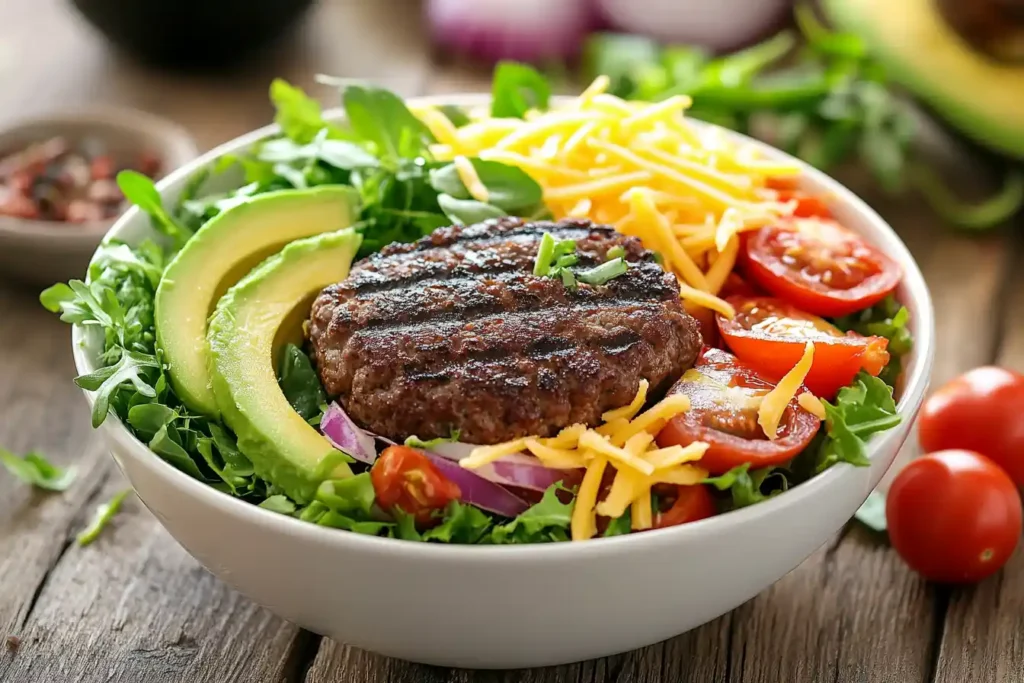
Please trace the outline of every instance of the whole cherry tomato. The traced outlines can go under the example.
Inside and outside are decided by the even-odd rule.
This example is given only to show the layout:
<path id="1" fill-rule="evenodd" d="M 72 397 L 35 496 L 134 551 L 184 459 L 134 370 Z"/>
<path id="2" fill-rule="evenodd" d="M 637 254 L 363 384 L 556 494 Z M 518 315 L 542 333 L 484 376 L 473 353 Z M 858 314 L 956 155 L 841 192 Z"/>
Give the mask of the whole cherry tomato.
<path id="1" fill-rule="evenodd" d="M 1001 466 L 1019 487 L 1024 487 L 1024 419 L 1020 416 L 1024 404 L 1024 375 L 1012 370 L 990 366 L 985 366 L 971 370 L 942 386 L 924 402 L 918 421 L 920 445 L 925 452 L 948 449 L 966 449 L 981 453 Z"/>
<path id="2" fill-rule="evenodd" d="M 386 511 L 399 510 L 414 517 L 419 527 L 427 527 L 435 522 L 434 511 L 444 509 L 451 501 L 459 499 L 461 492 L 457 484 L 444 477 L 428 458 L 417 450 L 396 444 L 385 449 L 372 467 L 370 473 L 378 505 Z"/>
<path id="3" fill-rule="evenodd" d="M 897 475 L 887 495 L 886 510 L 889 537 L 893 546 L 909 566 L 927 579 L 944 583 L 964 583 L 978 581 L 994 573 L 1005 564 L 1018 544 L 1022 528 L 1021 499 L 1015 486 L 1005 472 L 989 459 L 971 451 L 947 450 L 923 456 L 913 461 Z"/>

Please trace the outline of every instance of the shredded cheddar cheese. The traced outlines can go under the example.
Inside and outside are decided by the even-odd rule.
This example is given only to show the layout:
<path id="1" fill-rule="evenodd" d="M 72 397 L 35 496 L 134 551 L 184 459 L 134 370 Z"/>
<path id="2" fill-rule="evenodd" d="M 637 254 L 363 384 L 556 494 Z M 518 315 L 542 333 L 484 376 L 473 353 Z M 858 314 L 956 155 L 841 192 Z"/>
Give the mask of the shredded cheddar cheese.
<path id="1" fill-rule="evenodd" d="M 804 392 L 798 398 L 798 404 L 802 408 L 816 417 L 820 420 L 824 421 L 826 417 L 825 409 L 821 401 L 815 396 L 808 392 Z"/>
<path id="2" fill-rule="evenodd" d="M 799 166 L 764 158 L 756 147 L 734 140 L 718 130 L 696 127 L 685 117 L 691 98 L 680 94 L 655 103 L 628 102 L 607 93 L 609 80 L 601 75 L 576 99 L 551 111 L 529 111 L 524 119 L 494 118 L 484 111 L 470 112 L 471 122 L 457 129 L 441 111 L 430 106 L 412 108 L 438 140 L 430 149 L 437 160 L 453 162 L 473 198 L 486 202 L 487 191 L 472 168 L 472 157 L 496 161 L 521 168 L 541 185 L 545 202 L 556 218 L 588 218 L 639 238 L 645 247 L 661 254 L 666 268 L 677 276 L 689 304 L 732 317 L 732 308 L 717 296 L 737 259 L 738 233 L 758 228 L 794 212 L 795 204 L 776 202 L 776 193 L 767 188 L 767 179 L 798 175 Z"/>
<path id="3" fill-rule="evenodd" d="M 772 440 L 776 439 L 780 422 L 787 406 L 794 399 L 813 363 L 814 344 L 808 340 L 801 358 L 794 366 L 761 401 L 758 411 L 758 422 L 768 439 Z"/>
<path id="4" fill-rule="evenodd" d="M 603 424 L 593 429 L 581 424 L 572 425 L 551 438 L 527 437 L 491 446 L 476 447 L 460 464 L 469 469 L 475 469 L 515 453 L 528 452 L 548 467 L 556 469 L 584 469 L 585 473 L 578 490 L 570 526 L 572 540 L 587 540 L 596 534 L 596 515 L 618 517 L 635 506 L 634 523 L 646 529 L 651 526 L 651 487 L 660 484 L 694 485 L 703 480 L 708 473 L 699 467 L 699 461 L 708 447 L 704 442 L 695 442 L 685 446 L 658 447 L 653 438 L 667 421 L 689 408 L 689 399 L 682 395 L 670 395 L 644 412 L 640 412 L 646 402 L 649 383 L 642 379 L 632 402 L 602 415 Z M 616 471 L 612 486 L 604 500 L 598 501 L 601 483 L 609 466 Z"/>

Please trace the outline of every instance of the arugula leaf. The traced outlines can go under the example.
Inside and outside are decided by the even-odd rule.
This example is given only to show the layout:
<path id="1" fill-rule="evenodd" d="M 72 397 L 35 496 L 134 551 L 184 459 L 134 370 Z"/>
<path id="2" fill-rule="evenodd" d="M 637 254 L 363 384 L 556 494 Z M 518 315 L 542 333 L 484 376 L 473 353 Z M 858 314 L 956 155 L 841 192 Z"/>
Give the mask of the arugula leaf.
<path id="1" fill-rule="evenodd" d="M 657 69 L 659 59 L 659 50 L 656 42 L 645 37 L 630 34 L 598 33 L 588 38 L 583 50 L 583 66 L 586 79 L 591 81 L 601 74 L 609 76 L 610 82 L 608 92 L 621 97 L 631 96 L 638 89 L 638 82 L 643 79 L 642 73 L 649 68 Z M 657 89 L 648 86 L 647 90 Z"/>
<path id="2" fill-rule="evenodd" d="M 95 541 L 113 518 L 119 511 L 126 497 L 131 493 L 133 489 L 126 489 L 117 493 L 108 501 L 99 505 L 96 509 L 92 520 L 88 526 L 77 535 L 76 540 L 80 546 L 88 545 Z"/>
<path id="3" fill-rule="evenodd" d="M 534 109 L 544 110 L 548 108 L 552 89 L 546 78 L 532 67 L 520 63 L 503 61 L 499 63 L 494 70 L 492 86 L 492 104 L 491 113 L 493 117 L 523 118 L 527 111 Z"/>
<path id="4" fill-rule="evenodd" d="M 902 373 L 902 360 L 913 349 L 913 338 L 907 326 L 909 319 L 909 312 L 891 295 L 874 306 L 851 315 L 834 320 L 834 324 L 844 331 L 853 331 L 865 336 L 878 336 L 886 338 L 889 342 L 887 350 L 890 355 L 890 361 L 878 376 L 892 388 Z"/>
<path id="5" fill-rule="evenodd" d="M 436 541 L 446 543 L 475 544 L 484 536 L 492 523 L 491 517 L 476 507 L 456 501 L 451 501 L 446 509 L 442 523 L 424 532 L 420 538 L 424 541 Z M 407 526 L 409 522 L 403 522 Z M 407 529 L 402 533 L 408 533 Z"/>
<path id="6" fill-rule="evenodd" d="M 306 163 L 318 160 L 336 168 L 347 170 L 359 168 L 374 168 L 380 166 L 380 161 L 362 147 L 352 142 L 341 140 L 326 139 L 326 127 L 309 144 L 301 145 L 288 138 L 278 138 L 266 141 L 259 147 L 257 158 L 261 161 L 273 164 L 277 163 L 292 164 L 299 162 Z"/>
<path id="7" fill-rule="evenodd" d="M 474 200 L 463 200 L 454 198 L 446 194 L 440 194 L 437 199 L 440 206 L 446 216 L 456 225 L 470 225 L 488 220 L 508 216 L 505 212 L 494 206 Z"/>
<path id="8" fill-rule="evenodd" d="M 9 473 L 29 484 L 48 491 L 61 492 L 67 489 L 77 476 L 75 467 L 61 468 L 51 463 L 41 454 L 34 451 L 27 453 L 24 457 L 20 457 L 0 447 L 0 461 Z"/>
<path id="9" fill-rule="evenodd" d="M 201 471 L 193 458 L 181 443 L 181 437 L 178 430 L 169 422 L 163 426 L 148 443 L 150 449 L 176 468 L 201 481 L 209 480 Z"/>
<path id="10" fill-rule="evenodd" d="M 178 248 L 184 245 L 193 234 L 190 230 L 177 222 L 163 206 L 161 197 L 152 179 L 142 174 L 132 170 L 122 170 L 117 175 L 116 182 L 126 198 L 150 216 L 155 227 L 172 239 Z"/>
<path id="11" fill-rule="evenodd" d="M 283 350 L 279 366 L 278 382 L 286 398 L 296 412 L 308 421 L 321 414 L 320 406 L 326 402 L 327 398 L 309 357 L 295 344 L 287 344 Z"/>
<path id="12" fill-rule="evenodd" d="M 885 514 L 886 504 L 885 495 L 877 490 L 873 490 L 869 495 L 865 501 L 855 513 L 855 518 L 863 524 L 874 531 L 883 533 L 887 531 L 887 522 Z"/>
<path id="13" fill-rule="evenodd" d="M 75 382 L 81 388 L 94 392 L 94 403 L 92 415 L 92 424 L 94 428 L 99 427 L 106 418 L 113 395 L 123 384 L 130 383 L 138 393 L 146 397 L 156 397 L 156 392 L 153 385 L 152 370 L 159 370 L 161 366 L 155 357 L 145 354 L 123 350 L 119 360 L 113 365 L 101 368 L 89 374 L 76 377 Z"/>
<path id="14" fill-rule="evenodd" d="M 469 159 L 481 181 L 488 191 L 488 204 L 511 213 L 527 213 L 542 202 L 542 189 L 534 179 L 517 167 L 498 162 L 472 158 Z M 460 200 L 471 200 L 471 195 L 463 183 L 453 163 L 430 171 L 429 177 L 431 186 L 439 192 Z"/>
<path id="15" fill-rule="evenodd" d="M 257 506 L 284 515 L 291 515 L 295 513 L 297 508 L 296 504 L 283 494 L 278 494 L 268 497 Z"/>
<path id="16" fill-rule="evenodd" d="M 324 122 L 320 104 L 315 100 L 307 96 L 302 90 L 281 79 L 275 79 L 270 85 L 270 97 L 276 109 L 275 122 L 280 126 L 287 137 L 301 144 L 305 144 L 313 140 L 322 130 L 328 129 L 328 137 L 346 139 L 350 137 L 346 132 L 334 125 Z"/>
<path id="17" fill-rule="evenodd" d="M 567 541 L 571 538 L 569 531 L 572 513 L 575 503 L 575 496 L 567 503 L 562 503 L 558 496 L 558 491 L 569 491 L 560 483 L 556 483 L 545 491 L 541 500 L 511 521 L 494 527 L 489 536 L 489 541 L 494 544 L 511 544 Z"/>
<path id="18" fill-rule="evenodd" d="M 394 168 L 400 160 L 427 156 L 429 144 L 435 141 L 428 128 L 410 112 L 403 100 L 393 93 L 384 89 L 352 85 L 344 89 L 342 100 L 352 130 L 358 138 L 373 146 L 376 156 Z"/>

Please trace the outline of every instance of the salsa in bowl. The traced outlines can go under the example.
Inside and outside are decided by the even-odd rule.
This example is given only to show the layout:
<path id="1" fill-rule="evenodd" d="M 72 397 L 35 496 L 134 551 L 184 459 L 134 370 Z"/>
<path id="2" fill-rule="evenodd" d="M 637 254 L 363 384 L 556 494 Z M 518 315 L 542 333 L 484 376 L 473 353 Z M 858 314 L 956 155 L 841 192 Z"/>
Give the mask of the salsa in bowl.
<path id="1" fill-rule="evenodd" d="M 874 213 L 833 181 L 760 144 L 695 121 L 685 129 L 749 168 L 772 168 L 749 194 L 699 223 L 671 223 L 658 201 L 677 201 L 676 220 L 695 203 L 668 192 L 651 172 L 610 167 L 579 196 L 557 192 L 575 167 L 548 162 L 562 184 L 530 175 L 531 159 L 516 142 L 544 124 L 544 113 L 477 118 L 479 134 L 513 165 L 441 138 L 433 104 L 486 110 L 487 96 L 415 103 L 430 160 L 418 165 L 431 198 L 402 197 L 410 207 L 396 208 L 352 166 L 387 147 L 400 158 L 411 137 L 382 133 L 373 146 L 345 139 L 340 113 L 303 142 L 268 128 L 229 144 L 170 177 L 160 188 L 164 206 L 175 206 L 183 193 L 198 218 L 196 236 L 170 233 L 183 244 L 170 264 L 130 265 L 157 302 L 169 272 L 190 298 L 213 306 L 210 320 L 171 298 L 154 307 L 153 362 L 142 348 L 108 354 L 112 339 L 76 326 L 76 359 L 91 391 L 134 362 L 97 413 L 118 460 L 145 502 L 196 558 L 244 592 L 304 626 L 367 649 L 431 663 L 497 667 L 565 662 L 629 649 L 681 632 L 736 606 L 793 567 L 847 520 L 891 462 L 923 394 L 931 352 L 931 309 L 923 282 L 905 247 Z M 187 195 L 193 175 L 226 157 L 260 157 L 285 182 L 311 185 L 328 139 L 352 144 L 326 146 L 349 181 L 224 195 L 205 201 Z M 243 225 L 251 239 L 273 241 L 283 215 L 326 227 L 272 251 L 229 289 L 203 269 L 180 266 L 204 239 L 213 246 Z M 863 298 L 825 311 L 818 291 L 809 307 L 792 296 L 792 274 L 850 278 L 851 263 L 882 284 Z M 161 311 L 208 346 L 195 377 L 174 374 L 197 346 L 161 338 Z M 577 109 L 578 129 L 596 121 L 642 133 L 650 110 L 588 118 L 579 98 L 559 104 L 553 116 Z M 135 254 L 152 228 L 141 212 L 132 210 L 109 235 Z M 430 613 L 451 613 L 451 628 L 415 632 Z M 477 594 L 502 624 L 471 608 L 451 608 Z M 403 611 L 399 628 L 378 609 L 386 602 Z M 347 113 L 358 121 L 363 100 L 346 92 Z M 822 258 L 838 250 L 843 269 L 819 268 Z M 92 265 L 94 279 L 110 276 L 101 251 Z M 47 302 L 67 310 L 68 292 L 58 288 Z M 775 255 L 766 275 L 744 264 Z M 626 146 L 607 141 L 600 163 Z M 221 188 L 253 185 L 224 175 Z M 565 398 L 583 394 L 602 405 L 584 405 Z M 753 251 L 764 240 L 785 248 Z M 617 106 L 592 88 L 591 100 Z M 430 576 L 427 598 L 415 585 Z M 524 398 L 547 390 L 551 401 Z M 777 270 L 796 257 L 800 268 Z"/>

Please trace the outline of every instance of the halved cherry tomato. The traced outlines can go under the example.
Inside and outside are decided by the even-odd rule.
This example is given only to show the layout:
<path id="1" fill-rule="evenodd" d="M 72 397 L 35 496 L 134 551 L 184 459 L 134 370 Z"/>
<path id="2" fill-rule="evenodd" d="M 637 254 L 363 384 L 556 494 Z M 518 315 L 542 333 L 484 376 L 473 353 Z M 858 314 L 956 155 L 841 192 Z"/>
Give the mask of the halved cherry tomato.
<path id="1" fill-rule="evenodd" d="M 886 498 L 886 514 L 889 537 L 893 546 L 910 567 L 928 579 L 946 583 L 975 582 L 992 574 L 1005 564 L 1019 543 L 1022 527 L 1021 499 L 1013 482 L 995 463 L 978 453 L 962 450 L 946 450 L 923 456 L 911 462 L 894 479 Z"/>
<path id="2" fill-rule="evenodd" d="M 827 204 L 819 197 L 794 190 L 778 190 L 778 202 L 785 202 L 796 201 L 796 206 L 792 215 L 803 218 L 817 217 L 826 218 L 831 218 L 831 213 Z"/>
<path id="3" fill-rule="evenodd" d="M 687 486 L 682 485 L 663 488 L 659 487 L 657 491 L 659 499 L 666 509 L 655 513 L 653 520 L 653 528 L 663 528 L 687 523 L 714 516 L 716 510 L 713 497 L 706 486 L 698 484 Z"/>
<path id="4" fill-rule="evenodd" d="M 790 218 L 762 228 L 745 239 L 739 254 L 739 264 L 744 275 L 772 294 L 793 304 L 802 310 L 821 316 L 840 316 L 864 309 L 878 302 L 895 289 L 902 276 L 898 264 L 854 233 L 832 220 L 821 218 Z"/>
<path id="5" fill-rule="evenodd" d="M 691 405 L 688 411 L 670 420 L 657 437 L 659 446 L 687 445 L 695 441 L 704 441 L 710 446 L 698 464 L 713 474 L 722 474 L 740 464 L 749 463 L 755 468 L 786 463 L 806 447 L 819 429 L 819 420 L 801 408 L 794 398 L 784 412 L 776 439 L 769 440 L 757 421 L 760 399 L 775 386 L 770 380 L 729 353 L 718 349 L 704 349 L 696 364 L 669 390 L 669 394 L 683 393 L 690 398 Z"/>
<path id="6" fill-rule="evenodd" d="M 843 387 L 848 385 L 861 368 L 876 377 L 889 361 L 888 340 L 882 337 L 865 337 L 852 333 L 844 333 L 826 320 L 802 311 L 780 299 L 765 297 L 732 297 L 728 299 L 736 311 L 736 316 L 730 320 L 717 315 L 718 327 L 728 347 L 742 360 L 773 379 L 780 379 L 800 360 L 807 340 L 814 342 L 814 358 L 812 367 L 803 384 L 818 397 L 831 398 Z"/>
<path id="7" fill-rule="evenodd" d="M 925 451 L 952 449 L 965 449 L 978 452 L 992 460 L 1004 469 L 1019 487 L 1024 487 L 1024 422 L 1021 418 L 1021 408 L 1024 404 L 1024 375 L 1009 369 L 990 366 L 974 368 L 939 388 L 923 403 L 918 422 L 920 444 Z"/>
<path id="8" fill-rule="evenodd" d="M 432 512 L 446 508 L 449 502 L 459 499 L 461 492 L 458 485 L 446 478 L 425 455 L 412 448 L 396 445 L 386 448 L 372 467 L 370 473 L 378 505 L 388 511 L 399 510 L 414 517 L 418 527 L 425 528 L 437 522 Z"/>

